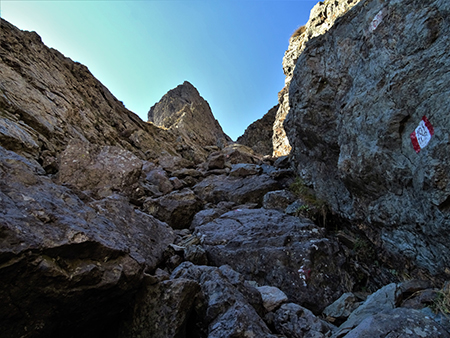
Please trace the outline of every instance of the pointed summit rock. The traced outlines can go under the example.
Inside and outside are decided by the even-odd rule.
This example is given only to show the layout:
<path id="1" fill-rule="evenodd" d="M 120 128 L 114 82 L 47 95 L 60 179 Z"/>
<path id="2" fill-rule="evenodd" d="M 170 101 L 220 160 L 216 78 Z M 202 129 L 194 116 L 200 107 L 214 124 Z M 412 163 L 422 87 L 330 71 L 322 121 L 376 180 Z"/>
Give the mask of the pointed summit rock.
<path id="1" fill-rule="evenodd" d="M 152 106 L 148 114 L 148 121 L 153 123 L 158 126 L 173 130 L 175 133 L 179 134 L 187 144 L 195 143 L 198 146 L 206 146 L 217 145 L 221 147 L 232 140 L 223 131 L 220 125 L 213 115 L 210 107 L 207 101 L 201 97 L 197 89 L 190 83 L 186 81 L 184 83 L 171 90 L 161 98 L 159 102 Z"/>

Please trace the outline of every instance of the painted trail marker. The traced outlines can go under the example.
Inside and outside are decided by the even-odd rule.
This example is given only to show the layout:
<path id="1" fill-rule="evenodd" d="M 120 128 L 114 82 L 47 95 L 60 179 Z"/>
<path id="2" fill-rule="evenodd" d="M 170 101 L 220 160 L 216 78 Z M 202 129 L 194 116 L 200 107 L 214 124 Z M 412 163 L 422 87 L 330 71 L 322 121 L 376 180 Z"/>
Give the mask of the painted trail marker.
<path id="1" fill-rule="evenodd" d="M 378 26 L 382 21 L 384 16 L 383 9 L 379 11 L 372 21 L 370 25 L 369 30 L 372 32 L 376 30 Z"/>
<path id="2" fill-rule="evenodd" d="M 434 134 L 434 129 L 430 122 L 428 120 L 426 116 L 423 116 L 423 117 L 415 131 L 410 134 L 411 139 L 414 149 L 417 153 L 428 144 Z"/>

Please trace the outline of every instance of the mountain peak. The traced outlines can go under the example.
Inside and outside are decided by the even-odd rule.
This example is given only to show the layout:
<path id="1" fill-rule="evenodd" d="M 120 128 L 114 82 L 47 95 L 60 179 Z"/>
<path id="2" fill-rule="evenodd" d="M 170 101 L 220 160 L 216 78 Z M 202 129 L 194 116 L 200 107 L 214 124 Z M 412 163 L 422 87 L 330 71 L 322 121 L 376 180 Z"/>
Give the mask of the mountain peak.
<path id="1" fill-rule="evenodd" d="M 190 82 L 186 81 L 184 83 L 169 91 L 162 97 L 160 101 L 150 108 L 148 115 L 148 121 L 160 127 L 176 130 L 188 139 L 199 141 L 201 145 L 216 145 L 220 143 L 232 141 L 223 131 L 217 120 L 214 117 L 208 102 L 201 96 L 196 88 Z"/>

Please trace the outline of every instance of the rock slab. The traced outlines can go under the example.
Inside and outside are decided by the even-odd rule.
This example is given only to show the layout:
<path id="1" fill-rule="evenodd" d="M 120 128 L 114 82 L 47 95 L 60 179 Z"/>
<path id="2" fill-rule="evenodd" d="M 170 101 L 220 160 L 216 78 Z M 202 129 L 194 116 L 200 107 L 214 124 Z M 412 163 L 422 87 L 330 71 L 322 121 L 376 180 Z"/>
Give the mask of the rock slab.
<path id="1" fill-rule="evenodd" d="M 227 264 L 240 273 L 248 280 L 256 281 L 260 285 L 269 285 L 279 288 L 288 296 L 289 300 L 308 307 L 318 313 L 351 287 L 348 283 L 349 279 L 345 272 L 338 268 L 343 259 L 338 253 L 339 249 L 337 244 L 323 237 L 323 230 L 314 225 L 311 221 L 287 215 L 277 210 L 255 209 L 238 209 L 224 214 L 207 224 L 196 227 L 194 234 L 203 240 L 203 245 L 208 254 L 210 263 L 218 266 Z"/>

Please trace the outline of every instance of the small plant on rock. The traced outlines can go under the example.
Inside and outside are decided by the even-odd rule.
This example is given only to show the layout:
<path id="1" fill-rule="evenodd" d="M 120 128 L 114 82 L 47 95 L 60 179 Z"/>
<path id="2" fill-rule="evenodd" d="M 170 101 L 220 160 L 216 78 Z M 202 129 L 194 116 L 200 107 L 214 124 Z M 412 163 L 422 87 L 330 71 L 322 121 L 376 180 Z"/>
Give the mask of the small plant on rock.
<path id="1" fill-rule="evenodd" d="M 328 209 L 326 203 L 322 200 L 316 197 L 312 189 L 308 188 L 304 182 L 300 177 L 297 177 L 293 183 L 289 186 L 289 190 L 297 197 L 305 203 L 299 207 L 296 212 L 297 216 L 302 215 L 311 219 L 316 222 L 322 222 L 322 226 L 325 226 Z"/>
<path id="2" fill-rule="evenodd" d="M 291 37 L 292 38 L 302 35 L 306 30 L 306 26 L 302 26 L 298 28 L 294 31 L 294 32 Z"/>
<path id="3" fill-rule="evenodd" d="M 442 313 L 447 316 L 450 314 L 450 282 L 446 282 L 444 286 L 441 290 L 437 291 L 437 294 L 435 299 L 431 307 L 436 313 Z"/>

